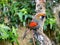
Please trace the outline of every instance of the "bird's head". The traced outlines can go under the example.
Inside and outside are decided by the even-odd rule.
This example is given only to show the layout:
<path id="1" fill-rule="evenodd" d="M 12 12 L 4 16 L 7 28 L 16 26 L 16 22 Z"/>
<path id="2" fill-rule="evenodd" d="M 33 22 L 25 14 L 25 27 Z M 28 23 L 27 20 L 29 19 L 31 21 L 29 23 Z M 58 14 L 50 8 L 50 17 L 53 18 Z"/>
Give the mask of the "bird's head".
<path id="1" fill-rule="evenodd" d="M 45 13 L 37 13 L 35 16 L 35 18 L 39 20 L 44 18 L 46 16 Z"/>

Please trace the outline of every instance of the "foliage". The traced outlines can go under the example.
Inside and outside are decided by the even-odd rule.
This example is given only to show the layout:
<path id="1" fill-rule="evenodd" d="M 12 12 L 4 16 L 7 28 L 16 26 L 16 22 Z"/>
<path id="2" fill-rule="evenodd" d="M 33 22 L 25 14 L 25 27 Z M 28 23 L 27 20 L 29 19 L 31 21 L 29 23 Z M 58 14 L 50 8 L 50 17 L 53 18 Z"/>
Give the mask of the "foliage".
<path id="1" fill-rule="evenodd" d="M 56 26 L 56 20 L 53 13 L 53 9 L 52 11 L 54 3 L 52 1 L 52 3 L 49 1 L 47 1 L 46 4 L 46 22 L 45 20 L 44 30 L 47 30 L 49 28 L 51 30 L 55 30 Z"/>
<path id="2" fill-rule="evenodd" d="M 2 35 L 0 36 L 0 40 L 7 40 L 7 39 L 10 40 L 11 42 L 16 42 L 16 43 L 19 43 L 17 42 L 17 34 L 16 34 L 16 29 L 14 27 L 18 27 L 18 25 L 21 25 L 22 24 L 23 26 L 26 26 L 26 24 L 28 22 L 28 20 L 30 20 L 30 18 L 32 18 L 32 15 L 34 15 L 35 14 L 35 2 L 31 0 L 25 0 L 25 1 L 24 0 L 0 0 L 0 35 Z M 50 30 L 55 30 L 56 27 L 56 20 L 55 21 L 54 15 L 52 9 L 53 9 L 53 6 L 56 6 L 56 4 L 60 3 L 60 0 L 53 0 L 51 2 L 49 0 L 47 0 L 47 2 L 46 2 L 46 20 L 44 25 L 44 30 L 47 30 L 49 28 Z M 5 23 L 5 20 L 4 21 L 5 17 L 7 17 L 8 21 L 7 23 Z M 58 39 L 60 39 L 60 36 L 59 37 Z M 28 20 L 27 20 L 28 17 Z M 5 24 L 7 24 L 5 25 Z M 7 26 L 6 26 L 7 25 Z M 57 34 L 58 35 L 58 34 Z M 60 34 L 59 35 L 60 35 Z"/>
<path id="3" fill-rule="evenodd" d="M 16 28 L 12 27 L 12 29 L 7 26 L 3 24 L 0 24 L 0 40 L 9 40 L 11 42 L 16 42 L 18 45 L 17 37 L 18 39 L 18 36 L 16 32 L 18 30 Z"/>
<path id="4" fill-rule="evenodd" d="M 46 20 L 44 26 L 44 30 L 47 30 L 49 28 L 51 30 L 55 30 L 57 26 L 56 25 L 56 20 L 54 16 L 53 9 L 54 6 L 56 6 L 56 4 L 60 3 L 60 0 L 50 0 L 52 1 L 47 0 L 46 3 Z"/>
<path id="5" fill-rule="evenodd" d="M 26 21 L 28 17 L 31 18 L 33 17 L 29 14 L 28 13 L 27 9 L 24 8 L 20 10 L 21 11 L 16 14 L 18 15 L 20 20 L 23 24 L 23 26 L 26 26 Z"/>
<path id="6" fill-rule="evenodd" d="M 18 26 L 21 22 L 23 25 L 24 26 L 26 26 L 26 22 L 27 18 L 32 18 L 31 14 L 32 16 L 32 13 L 35 13 L 34 9 L 35 9 L 34 5 L 35 7 L 35 3 L 31 1 L 27 1 L 23 3 L 23 1 L 17 2 L 19 1 L 9 0 L 2 0 L 4 1 L 1 0 L 0 3 L 0 11 L 1 9 L 0 13 L 0 17 L 3 17 L 3 19 L 0 20 L 2 20 L 1 23 L 5 23 L 4 22 L 4 17 L 7 16 L 9 21 L 10 21 L 10 25 L 12 25 L 16 27 L 17 27 L 17 24 Z M 9 24 L 9 23 L 8 22 L 8 24 Z"/>
<path id="7" fill-rule="evenodd" d="M 21 25 L 26 26 L 27 19 L 27 17 L 29 21 L 31 17 L 32 19 L 32 15 L 35 14 L 35 3 L 31 1 L 27 1 L 19 0 L 15 1 L 17 0 L 0 0 L 0 34 L 1 32 L 0 36 L 0 40 L 9 40 L 11 42 L 15 42 L 19 45 L 17 39 L 18 36 L 16 32 L 17 29 L 16 29 L 19 25 L 23 24 Z M 7 22 L 6 23 L 6 21 L 7 21 Z M 16 28 L 15 29 L 15 27 L 16 27 Z"/>
<path id="8" fill-rule="evenodd" d="M 56 42 L 60 43 L 60 31 L 56 31 L 56 38 L 55 36 Z"/>
<path id="9" fill-rule="evenodd" d="M 50 0 L 52 1 L 47 0 L 46 5 L 46 20 L 44 26 L 44 30 L 50 30 L 50 31 L 54 30 L 54 33 L 49 32 L 47 33 L 50 33 L 51 36 L 53 34 L 54 35 L 54 39 L 52 38 L 58 45 L 60 41 L 60 31 L 57 31 L 56 27 L 57 28 L 58 27 L 56 23 L 56 20 L 53 13 L 53 7 L 54 7 L 58 4 L 60 3 L 60 0 Z M 51 37 L 50 36 L 50 38 L 51 38 Z"/>
<path id="10" fill-rule="evenodd" d="M 7 39 L 9 37 L 8 32 L 10 29 L 8 26 L 5 26 L 0 24 L 0 39 Z"/>

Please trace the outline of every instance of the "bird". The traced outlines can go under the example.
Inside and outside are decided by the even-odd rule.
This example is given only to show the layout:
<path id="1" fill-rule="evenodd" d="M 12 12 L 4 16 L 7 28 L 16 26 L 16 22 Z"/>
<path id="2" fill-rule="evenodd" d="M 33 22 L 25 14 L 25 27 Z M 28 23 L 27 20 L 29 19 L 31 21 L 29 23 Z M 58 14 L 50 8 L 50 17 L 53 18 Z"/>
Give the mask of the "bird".
<path id="1" fill-rule="evenodd" d="M 28 25 L 30 29 L 36 30 L 40 28 L 41 24 L 41 20 L 42 22 L 43 20 L 46 15 L 43 13 L 37 13 L 29 24 L 30 25 Z"/>
<path id="2" fill-rule="evenodd" d="M 43 13 L 37 13 L 32 19 L 30 23 L 28 24 L 28 28 L 29 30 L 26 30 L 23 36 L 23 40 L 24 39 L 29 31 L 30 30 L 33 30 L 35 35 L 38 37 L 38 35 L 37 31 L 40 27 L 42 22 L 43 22 L 44 17 L 45 17 L 47 16 Z"/>

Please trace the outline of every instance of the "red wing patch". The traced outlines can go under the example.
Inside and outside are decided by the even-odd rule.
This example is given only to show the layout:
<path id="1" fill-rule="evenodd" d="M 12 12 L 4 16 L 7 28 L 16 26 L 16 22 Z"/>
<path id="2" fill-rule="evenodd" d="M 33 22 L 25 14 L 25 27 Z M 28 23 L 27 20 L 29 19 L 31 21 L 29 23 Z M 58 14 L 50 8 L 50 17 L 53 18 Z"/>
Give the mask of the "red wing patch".
<path id="1" fill-rule="evenodd" d="M 38 25 L 37 24 L 36 22 L 30 22 L 29 27 L 33 27 L 32 28 Z"/>

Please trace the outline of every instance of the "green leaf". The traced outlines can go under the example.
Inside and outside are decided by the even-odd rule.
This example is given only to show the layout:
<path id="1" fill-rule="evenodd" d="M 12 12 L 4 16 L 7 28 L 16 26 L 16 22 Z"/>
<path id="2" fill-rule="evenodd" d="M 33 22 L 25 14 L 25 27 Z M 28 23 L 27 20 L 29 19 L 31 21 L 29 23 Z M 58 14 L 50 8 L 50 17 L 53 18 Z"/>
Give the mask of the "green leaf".
<path id="1" fill-rule="evenodd" d="M 28 15 L 30 14 L 26 15 L 25 14 L 25 19 L 23 20 L 26 20 L 28 18 L 32 18 L 32 15 Z"/>
<path id="2" fill-rule="evenodd" d="M 17 29 L 15 29 L 12 25 L 12 34 L 13 32 L 16 37 L 16 33 Z"/>
<path id="3" fill-rule="evenodd" d="M 28 14 L 27 9 L 24 8 L 19 11 L 21 12 L 25 15 L 26 14 Z"/>
<path id="4" fill-rule="evenodd" d="M 46 24 L 45 26 L 44 24 L 43 29 L 46 30 L 47 28 Z"/>
<path id="5" fill-rule="evenodd" d="M 11 29 L 3 24 L 0 24 L 0 34 L 1 34 L 0 38 L 5 39 L 7 39 L 9 37 L 8 30 L 9 30 Z"/>
<path id="6" fill-rule="evenodd" d="M 23 15 L 25 15 L 21 12 L 20 12 L 18 13 L 17 13 L 21 22 L 23 22 Z"/>

